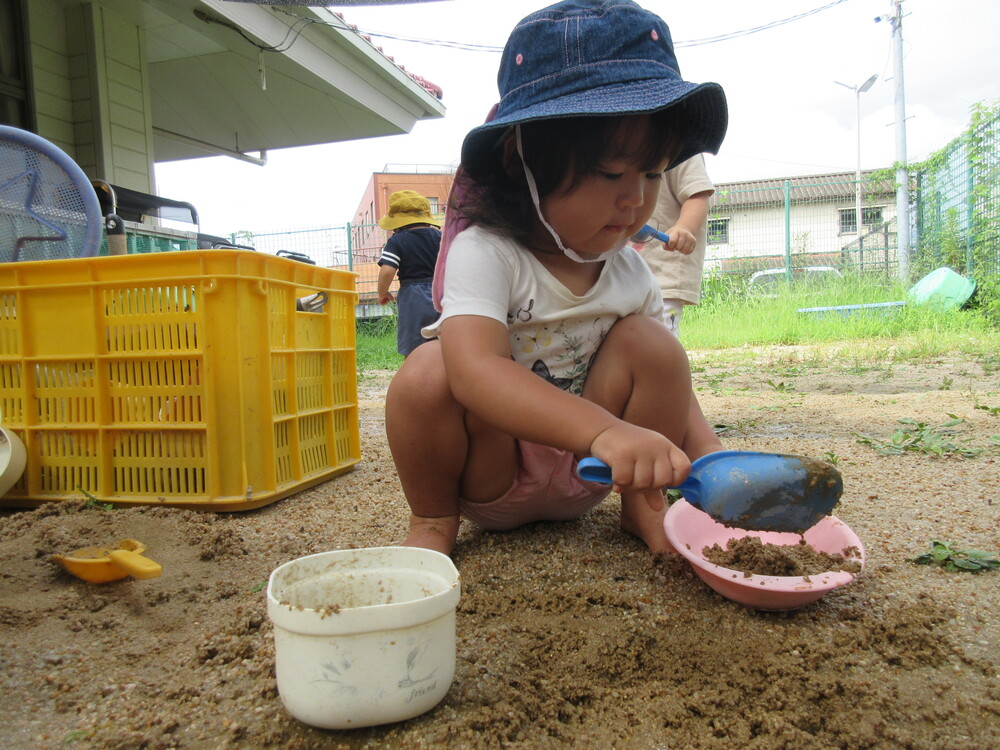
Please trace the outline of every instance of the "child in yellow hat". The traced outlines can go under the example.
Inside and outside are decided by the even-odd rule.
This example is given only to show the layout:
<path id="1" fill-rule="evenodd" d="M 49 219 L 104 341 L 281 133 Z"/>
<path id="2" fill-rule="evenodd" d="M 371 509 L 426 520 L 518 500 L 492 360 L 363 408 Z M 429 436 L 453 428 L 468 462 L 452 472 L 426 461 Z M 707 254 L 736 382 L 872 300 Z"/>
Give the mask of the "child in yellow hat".
<path id="1" fill-rule="evenodd" d="M 414 190 L 404 190 L 390 194 L 388 213 L 379 220 L 379 225 L 392 234 L 383 249 L 378 264 L 380 268 L 377 285 L 378 302 L 384 306 L 395 300 L 398 307 L 397 330 L 397 351 L 404 357 L 408 356 L 415 348 L 429 340 L 421 336 L 421 329 L 433 323 L 437 316 L 432 300 L 431 289 L 434 269 L 441 242 L 440 222 L 431 215 L 429 200 Z M 388 289 L 398 272 L 400 287 L 396 299 Z"/>

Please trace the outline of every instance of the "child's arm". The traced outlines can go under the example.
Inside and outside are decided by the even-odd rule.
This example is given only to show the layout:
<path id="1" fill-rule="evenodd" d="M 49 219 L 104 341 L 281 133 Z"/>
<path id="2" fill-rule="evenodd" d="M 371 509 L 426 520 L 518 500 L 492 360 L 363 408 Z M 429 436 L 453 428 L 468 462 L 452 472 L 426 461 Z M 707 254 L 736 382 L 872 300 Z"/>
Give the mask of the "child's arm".
<path id="1" fill-rule="evenodd" d="M 669 242 L 663 243 L 664 249 L 689 254 L 696 249 L 697 233 L 707 220 L 709 209 L 709 200 L 714 191 L 708 190 L 693 194 L 682 204 L 680 214 L 676 223 L 665 232 L 670 238 Z"/>
<path id="2" fill-rule="evenodd" d="M 442 324 L 440 339 L 449 383 L 454 397 L 468 409 L 501 431 L 517 438 L 552 446 L 583 456 L 594 455 L 613 467 L 615 486 L 624 491 L 640 491 L 680 484 L 690 471 L 690 462 L 681 450 L 660 433 L 625 422 L 595 403 L 563 391 L 511 359 L 507 327 L 494 319 L 468 315 L 448 318 Z"/>
<path id="3" fill-rule="evenodd" d="M 380 266 L 377 282 L 377 296 L 379 304 L 385 305 L 393 301 L 394 297 L 389 290 L 390 285 L 395 277 L 397 269 L 389 264 L 385 263 Z"/>

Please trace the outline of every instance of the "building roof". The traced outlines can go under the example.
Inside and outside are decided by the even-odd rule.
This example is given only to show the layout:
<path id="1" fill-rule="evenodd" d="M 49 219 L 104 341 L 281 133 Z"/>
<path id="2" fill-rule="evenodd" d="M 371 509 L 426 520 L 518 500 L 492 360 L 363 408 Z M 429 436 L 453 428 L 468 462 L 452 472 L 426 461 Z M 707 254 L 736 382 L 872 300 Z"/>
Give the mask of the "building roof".
<path id="1" fill-rule="evenodd" d="M 136 23 L 145 32 L 156 162 L 221 154 L 230 155 L 411 132 L 416 121 L 444 116 L 440 88 L 420 76 L 407 72 L 336 14 L 324 8 L 286 8 L 218 0 L 106 0 L 106 4 Z"/>
<path id="2" fill-rule="evenodd" d="M 856 193 L 856 172 L 841 172 L 825 174 L 764 179 L 716 184 L 716 190 L 711 200 L 712 209 L 718 209 L 724 206 L 735 207 L 745 207 L 783 205 L 785 201 L 785 185 L 787 181 L 791 194 L 791 200 L 796 203 L 809 202 L 838 202 L 853 199 Z M 873 194 L 882 197 L 894 196 L 896 189 L 894 179 L 883 179 L 873 183 L 870 178 L 875 172 L 871 170 L 862 170 L 862 193 L 870 198 Z"/>

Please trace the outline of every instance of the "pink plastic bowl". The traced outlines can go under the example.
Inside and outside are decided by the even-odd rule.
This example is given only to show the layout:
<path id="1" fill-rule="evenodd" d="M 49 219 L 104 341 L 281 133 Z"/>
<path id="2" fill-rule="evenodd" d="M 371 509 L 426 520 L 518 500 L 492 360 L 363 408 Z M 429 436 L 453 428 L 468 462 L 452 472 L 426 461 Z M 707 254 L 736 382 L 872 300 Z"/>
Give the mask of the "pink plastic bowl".
<path id="1" fill-rule="evenodd" d="M 665 533 L 675 550 L 687 559 L 698 576 L 714 590 L 733 601 L 755 609 L 776 611 L 797 609 L 819 599 L 829 591 L 852 581 L 856 575 L 843 571 L 830 571 L 806 577 L 765 576 L 759 575 L 746 576 L 744 572 L 731 570 L 707 561 L 701 551 L 707 546 L 718 544 L 724 548 L 730 539 L 752 536 L 760 538 L 764 543 L 780 545 L 798 545 L 800 537 L 795 533 L 749 531 L 727 527 L 713 520 L 710 516 L 683 500 L 678 500 L 669 508 L 664 520 Z M 865 555 L 861 540 L 844 522 L 833 516 L 827 516 L 804 534 L 806 542 L 819 551 L 836 554 L 852 546 L 857 548 L 859 554 L 851 559 L 864 565 Z"/>

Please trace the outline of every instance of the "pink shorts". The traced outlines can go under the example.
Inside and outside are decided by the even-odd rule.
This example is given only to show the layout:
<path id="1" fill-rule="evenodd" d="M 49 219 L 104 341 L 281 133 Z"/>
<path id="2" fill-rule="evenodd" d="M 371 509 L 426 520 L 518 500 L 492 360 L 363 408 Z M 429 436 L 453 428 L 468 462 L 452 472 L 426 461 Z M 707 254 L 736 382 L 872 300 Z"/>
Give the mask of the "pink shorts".
<path id="1" fill-rule="evenodd" d="M 611 491 L 611 486 L 579 479 L 575 473 L 576 457 L 569 452 L 525 441 L 518 441 L 518 466 L 513 485 L 504 495 L 490 502 L 473 503 L 462 500 L 460 506 L 462 515 L 483 528 L 496 531 L 508 530 L 534 521 L 565 520 L 577 518 L 600 503 Z"/>

